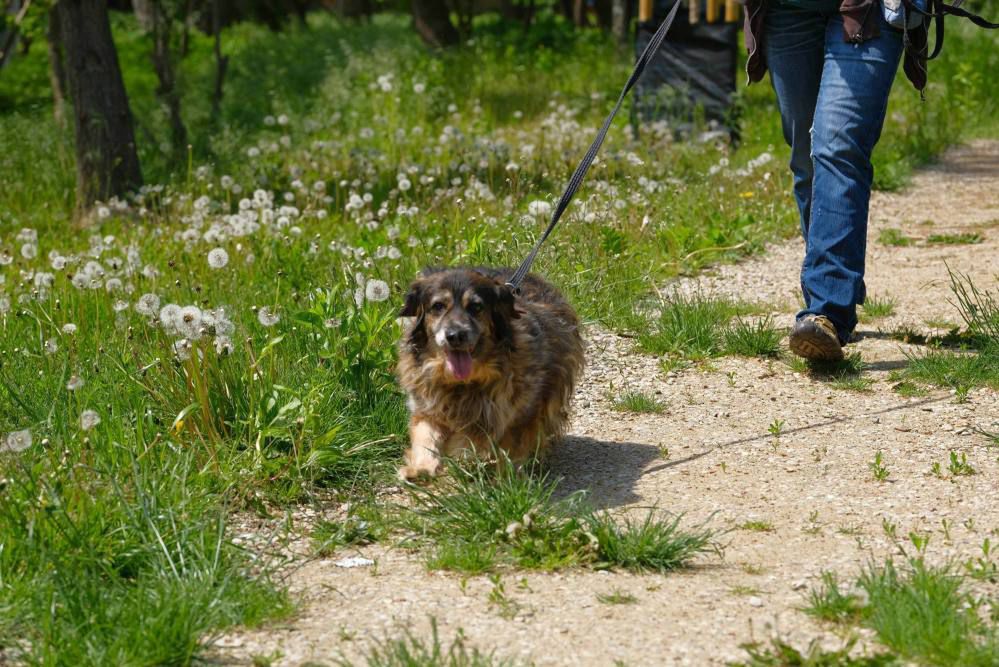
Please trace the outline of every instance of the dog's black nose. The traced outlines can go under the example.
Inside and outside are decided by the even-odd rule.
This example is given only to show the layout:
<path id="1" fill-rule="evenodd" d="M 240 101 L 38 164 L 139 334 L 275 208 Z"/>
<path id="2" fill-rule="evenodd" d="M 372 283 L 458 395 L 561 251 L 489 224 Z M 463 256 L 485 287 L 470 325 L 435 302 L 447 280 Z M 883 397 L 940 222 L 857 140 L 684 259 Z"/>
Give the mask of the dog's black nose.
<path id="1" fill-rule="evenodd" d="M 468 340 L 468 332 L 464 329 L 454 328 L 456 329 L 447 329 L 445 332 L 445 337 L 448 343 L 453 346 L 462 345 L 466 344 Z"/>

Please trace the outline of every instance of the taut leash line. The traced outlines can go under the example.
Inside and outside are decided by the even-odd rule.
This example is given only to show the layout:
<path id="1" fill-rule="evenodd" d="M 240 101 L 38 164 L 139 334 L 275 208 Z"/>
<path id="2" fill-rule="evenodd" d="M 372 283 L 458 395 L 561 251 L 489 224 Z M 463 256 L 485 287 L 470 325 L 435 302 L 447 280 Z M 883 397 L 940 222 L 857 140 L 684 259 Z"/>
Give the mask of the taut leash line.
<path id="1" fill-rule="evenodd" d="M 538 252 L 558 223 L 561 217 L 579 188 L 610 128 L 611 123 L 620 109 L 628 93 L 641 77 L 647 65 L 658 51 L 668 31 L 674 20 L 681 2 L 677 0 L 668 15 L 646 46 L 636 63 L 634 70 L 624 87 L 614 107 L 605 120 L 601 128 L 574 173 L 556 205 L 547 228 L 535 244 L 530 252 L 507 283 L 515 292 L 519 290 L 521 284 L 529 272 Z"/>

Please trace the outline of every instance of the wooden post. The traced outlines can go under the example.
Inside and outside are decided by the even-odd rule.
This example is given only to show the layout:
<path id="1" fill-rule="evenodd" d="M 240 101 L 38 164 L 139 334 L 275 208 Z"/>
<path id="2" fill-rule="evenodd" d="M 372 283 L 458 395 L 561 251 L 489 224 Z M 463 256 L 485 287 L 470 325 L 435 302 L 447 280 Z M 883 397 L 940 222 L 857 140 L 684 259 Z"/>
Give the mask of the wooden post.
<path id="1" fill-rule="evenodd" d="M 700 0 L 689 0 L 689 8 L 688 21 L 692 26 L 700 22 Z"/>
<path id="2" fill-rule="evenodd" d="M 737 22 L 739 18 L 739 5 L 733 0 L 725 0 L 725 22 Z"/>
<path id="3" fill-rule="evenodd" d="M 707 0 L 706 15 L 706 23 L 715 23 L 719 20 L 721 0 Z"/>
<path id="4" fill-rule="evenodd" d="M 647 22 L 652 20 L 653 16 L 653 4 L 652 0 L 639 0 L 639 22 Z"/>

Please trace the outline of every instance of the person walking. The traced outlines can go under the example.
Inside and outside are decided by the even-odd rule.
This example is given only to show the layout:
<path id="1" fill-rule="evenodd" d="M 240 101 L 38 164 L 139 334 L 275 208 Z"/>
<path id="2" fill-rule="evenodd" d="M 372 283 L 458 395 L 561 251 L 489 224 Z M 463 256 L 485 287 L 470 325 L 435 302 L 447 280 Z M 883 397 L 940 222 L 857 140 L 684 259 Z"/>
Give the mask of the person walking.
<path id="1" fill-rule="evenodd" d="M 883 128 L 889 95 L 901 55 L 906 52 L 906 73 L 919 91 L 926 86 L 926 32 L 923 26 L 909 31 L 907 48 L 903 48 L 903 32 L 886 23 L 880 0 L 746 0 L 745 42 L 749 53 L 746 69 L 751 82 L 761 80 L 768 67 L 780 110 L 784 138 L 791 148 L 790 169 L 806 248 L 800 276 L 804 307 L 798 314 L 788 342 L 793 353 L 811 360 L 842 360 L 844 347 L 857 325 L 857 306 L 864 303 L 866 289 L 864 279 L 868 215 L 873 173 L 871 155 Z"/>

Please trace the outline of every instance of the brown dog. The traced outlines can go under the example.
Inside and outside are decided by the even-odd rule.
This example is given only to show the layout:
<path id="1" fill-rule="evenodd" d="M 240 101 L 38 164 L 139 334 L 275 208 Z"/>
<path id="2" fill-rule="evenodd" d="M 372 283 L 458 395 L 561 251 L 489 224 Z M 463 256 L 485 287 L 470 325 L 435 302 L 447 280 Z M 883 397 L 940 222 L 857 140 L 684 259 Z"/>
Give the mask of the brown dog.
<path id="1" fill-rule="evenodd" d="M 442 456 L 452 456 L 468 448 L 487 456 L 495 446 L 517 462 L 542 451 L 564 433 L 574 387 L 585 361 L 578 317 L 562 295 L 552 286 L 536 276 L 528 275 L 516 297 L 506 283 L 513 271 L 489 269 L 428 269 L 412 284 L 400 316 L 411 318 L 400 343 L 399 380 L 409 399 L 411 448 L 406 452 L 406 465 L 399 470 L 402 479 L 438 474 Z"/>

